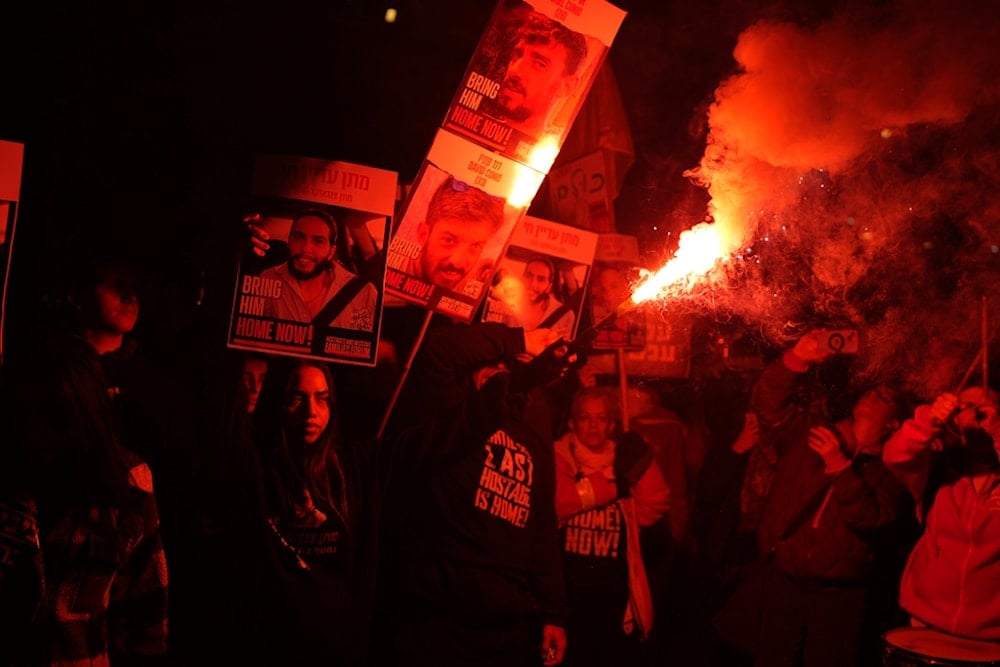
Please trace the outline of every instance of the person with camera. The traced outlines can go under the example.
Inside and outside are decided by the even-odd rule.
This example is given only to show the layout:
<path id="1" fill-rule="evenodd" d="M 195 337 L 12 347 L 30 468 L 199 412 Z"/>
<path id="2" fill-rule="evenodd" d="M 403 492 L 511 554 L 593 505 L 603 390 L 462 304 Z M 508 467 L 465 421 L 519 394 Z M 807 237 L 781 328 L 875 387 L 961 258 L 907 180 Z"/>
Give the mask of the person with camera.
<path id="1" fill-rule="evenodd" d="M 762 587 L 759 642 L 755 665 L 760 666 L 802 664 L 806 667 L 858 665 L 867 628 L 864 624 L 867 598 L 875 589 L 880 558 L 899 517 L 905 516 L 905 490 L 886 468 L 880 455 L 884 440 L 898 427 L 899 394 L 888 386 L 876 386 L 862 393 L 846 417 L 833 421 L 825 411 L 826 400 L 804 405 L 796 393 L 813 370 L 839 353 L 829 342 L 829 330 L 813 330 L 801 337 L 794 346 L 765 368 L 757 382 L 751 404 L 758 416 L 762 437 L 771 438 L 779 457 L 771 488 L 762 511 L 758 528 L 759 551 L 767 561 Z"/>
<path id="2" fill-rule="evenodd" d="M 669 490 L 649 445 L 636 432 L 615 433 L 616 402 L 608 387 L 591 387 L 578 390 L 572 400 L 570 431 L 556 441 L 556 512 L 560 525 L 560 541 L 571 613 L 568 633 L 569 643 L 564 666 L 623 664 L 640 664 L 643 642 L 649 635 L 653 621 L 653 603 L 640 548 L 640 529 L 655 524 L 669 509 Z"/>
<path id="3" fill-rule="evenodd" d="M 1000 640 L 1000 598 L 996 594 L 1000 571 L 1000 418 L 997 413 L 998 391 L 974 385 L 957 393 L 943 392 L 932 403 L 919 406 L 887 442 L 882 455 L 887 466 L 905 485 L 914 498 L 924 530 L 910 554 L 900 582 L 899 603 L 911 617 L 913 625 L 929 626 L 946 633 L 979 640 Z"/>

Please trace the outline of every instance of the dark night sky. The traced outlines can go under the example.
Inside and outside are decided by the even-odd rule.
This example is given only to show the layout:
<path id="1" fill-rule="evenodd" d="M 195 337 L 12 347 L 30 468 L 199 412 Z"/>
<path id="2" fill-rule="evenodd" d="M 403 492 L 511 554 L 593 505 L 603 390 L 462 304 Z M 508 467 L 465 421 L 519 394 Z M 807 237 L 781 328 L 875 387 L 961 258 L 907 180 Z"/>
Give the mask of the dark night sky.
<path id="1" fill-rule="evenodd" d="M 201 3 L 117 3 L 55 8 L 45 3 L 21 3 L 3 44 L 5 99 L 0 116 L 0 137 L 27 144 L 12 282 L 13 309 L 59 279 L 57 271 L 92 246 L 120 244 L 163 275 L 183 279 L 201 269 L 227 271 L 231 228 L 241 213 L 254 154 L 272 152 L 346 160 L 397 171 L 404 182 L 414 177 L 494 6 L 492 2 L 403 0 L 395 25 L 381 20 L 385 4 L 372 0 L 324 2 L 293 0 L 264 7 L 226 0 Z M 609 56 L 618 76 L 640 155 L 630 207 L 667 206 L 677 187 L 687 187 L 678 170 L 694 165 L 701 151 L 687 136 L 687 123 L 695 105 L 709 94 L 730 61 L 738 22 L 715 20 L 723 4 L 706 3 L 695 15 L 685 2 L 646 0 L 619 5 L 630 11 Z"/>
<path id="2" fill-rule="evenodd" d="M 749 206 L 745 243 L 758 242 L 735 266 L 742 289 L 709 295 L 778 340 L 786 323 L 811 318 L 937 331 L 897 313 L 931 310 L 920 299 L 966 300 L 954 317 L 974 313 L 979 298 L 965 287 L 996 281 L 1000 182 L 997 86 L 1000 75 L 988 32 L 999 24 L 995 5 L 977 0 L 623 0 L 616 4 L 629 12 L 608 55 L 620 86 L 638 153 L 616 205 L 619 230 L 640 235 L 648 251 L 658 251 L 707 214 L 707 191 L 692 184 L 682 173 L 700 164 L 707 151 L 706 127 L 731 143 L 713 145 L 733 164 L 767 166 L 767 170 L 715 172 L 714 214 Z M 0 72 L 4 86 L 0 137 L 26 143 L 26 160 L 12 277 L 15 302 L 32 301 L 72 258 L 112 239 L 171 281 L 184 284 L 201 270 L 218 283 L 220 303 L 230 298 L 231 264 L 254 154 L 280 153 L 346 160 L 397 171 L 404 182 L 414 177 L 495 4 L 487 1 L 403 0 L 393 26 L 380 20 L 386 3 L 373 0 L 288 0 L 265 8 L 224 0 L 174 3 L 117 3 L 55 9 L 46 3 L 21 3 L 7 23 Z M 736 44 L 741 62 L 760 68 L 727 88 L 723 83 L 738 70 Z M 727 97 L 710 119 L 705 106 L 723 88 Z M 883 350 L 906 349 L 905 342 L 886 335 Z M 891 290 L 871 276 L 902 277 Z M 925 279 L 931 290 L 912 288 Z"/>
<path id="3" fill-rule="evenodd" d="M 217 251 L 192 241 L 239 210 L 253 153 L 274 152 L 343 159 L 397 171 L 404 182 L 415 175 L 493 7 L 493 3 L 438 0 L 403 0 L 396 25 L 380 20 L 385 3 L 369 0 L 326 2 L 293 0 L 262 8 L 238 2 L 172 3 L 116 3 L 55 9 L 39 2 L 20 8 L 16 29 L 7 31 L 4 60 L 9 66 L 0 136 L 27 144 L 18 245 L 25 255 L 43 243 L 46 254 L 108 235 L 140 241 L 149 233 L 162 242 L 136 246 L 169 263 L 179 249 L 196 254 Z M 626 208 L 666 205 L 686 183 L 678 171 L 696 164 L 701 148 L 686 130 L 696 105 L 707 97 L 732 63 L 730 52 L 739 31 L 757 10 L 750 3 L 721 0 L 703 3 L 636 0 L 618 5 L 630 11 L 609 56 L 617 74 L 640 154 Z"/>

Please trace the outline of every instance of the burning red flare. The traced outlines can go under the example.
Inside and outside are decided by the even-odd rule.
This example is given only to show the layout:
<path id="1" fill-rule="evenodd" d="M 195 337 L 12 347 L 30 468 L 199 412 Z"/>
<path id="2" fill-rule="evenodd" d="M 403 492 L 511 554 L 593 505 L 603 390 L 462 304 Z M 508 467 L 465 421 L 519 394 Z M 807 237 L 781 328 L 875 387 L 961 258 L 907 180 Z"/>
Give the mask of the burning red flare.
<path id="1" fill-rule="evenodd" d="M 724 260 L 728 252 L 719 226 L 711 223 L 702 223 L 681 233 L 679 240 L 679 246 L 673 258 L 656 271 L 645 276 L 628 300 L 618 308 L 623 312 L 650 300 L 676 294 L 685 289 L 689 289 L 695 281 L 713 268 L 719 260 Z"/>

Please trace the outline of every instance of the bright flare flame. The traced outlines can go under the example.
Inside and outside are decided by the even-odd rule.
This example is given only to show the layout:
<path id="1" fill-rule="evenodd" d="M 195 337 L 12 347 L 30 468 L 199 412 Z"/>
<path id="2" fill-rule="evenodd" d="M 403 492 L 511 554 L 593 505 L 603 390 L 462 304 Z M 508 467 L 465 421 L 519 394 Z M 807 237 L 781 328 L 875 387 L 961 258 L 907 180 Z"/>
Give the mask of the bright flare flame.
<path id="1" fill-rule="evenodd" d="M 537 173 L 530 169 L 521 169 L 515 178 L 511 191 L 507 197 L 506 202 L 516 208 L 528 208 L 541 184 L 544 174 Z"/>
<path id="2" fill-rule="evenodd" d="M 507 199 L 508 203 L 516 208 L 527 207 L 531 202 L 559 152 L 560 148 L 553 137 L 543 137 L 533 148 L 526 162 L 530 169 L 523 169 L 518 173 L 511 191 Z"/>
<path id="3" fill-rule="evenodd" d="M 623 306 L 632 307 L 657 297 L 676 284 L 707 273 L 724 254 L 723 240 L 717 225 L 708 223 L 701 223 L 681 233 L 679 240 L 679 246 L 673 258 L 639 284 L 630 297 L 631 303 L 627 302 Z"/>
<path id="4" fill-rule="evenodd" d="M 545 136 L 540 138 L 528 157 L 527 164 L 537 171 L 547 174 L 560 150 L 555 138 L 551 136 Z"/>

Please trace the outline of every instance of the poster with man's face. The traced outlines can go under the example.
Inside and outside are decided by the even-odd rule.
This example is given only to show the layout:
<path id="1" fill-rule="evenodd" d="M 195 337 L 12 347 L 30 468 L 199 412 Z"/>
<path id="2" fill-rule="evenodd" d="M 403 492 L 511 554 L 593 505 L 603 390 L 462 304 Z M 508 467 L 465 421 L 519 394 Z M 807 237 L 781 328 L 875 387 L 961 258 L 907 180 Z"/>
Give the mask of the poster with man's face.
<path id="1" fill-rule="evenodd" d="M 629 350 L 641 350 L 646 346 L 647 317 L 644 308 L 632 309 L 613 316 L 630 298 L 633 290 L 641 278 L 639 245 L 637 237 L 623 234 L 609 233 L 599 235 L 589 293 L 590 313 L 597 331 L 592 344 L 594 348 L 621 348 Z"/>
<path id="2" fill-rule="evenodd" d="M 443 124 L 444 128 L 546 173 L 554 160 L 626 13 L 603 0 L 501 0 L 490 19 Z"/>
<path id="3" fill-rule="evenodd" d="M 366 366 L 375 365 L 382 309 L 384 272 L 384 250 L 395 202 L 397 182 L 396 173 L 350 163 L 311 158 L 279 156 L 257 156 L 247 218 L 252 237 L 266 248 L 250 242 L 241 254 L 227 345 L 233 348 Z"/>
<path id="4" fill-rule="evenodd" d="M 418 175 L 388 248 L 385 289 L 388 295 L 468 323 L 484 297 L 488 281 L 518 219 L 522 217 L 544 176 L 527 167 L 443 130 L 438 134 Z"/>
<path id="5" fill-rule="evenodd" d="M 527 330 L 551 329 L 569 341 L 575 337 L 580 321 L 580 313 L 593 262 L 598 234 L 532 216 L 525 216 L 514 231 L 509 245 L 492 279 L 482 316 L 483 322 L 497 322 Z"/>
<path id="6" fill-rule="evenodd" d="M 593 348 L 622 348 L 632 350 L 638 350 L 645 347 L 647 326 L 645 310 L 641 308 L 632 310 L 612 317 L 618 308 L 630 298 L 632 286 L 638 282 L 640 277 L 640 268 L 620 262 L 610 261 L 596 261 L 591 281 L 590 298 L 592 321 L 599 327 L 593 343 Z"/>

